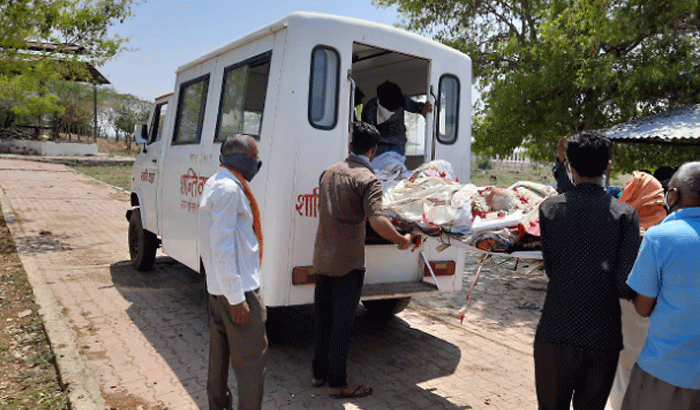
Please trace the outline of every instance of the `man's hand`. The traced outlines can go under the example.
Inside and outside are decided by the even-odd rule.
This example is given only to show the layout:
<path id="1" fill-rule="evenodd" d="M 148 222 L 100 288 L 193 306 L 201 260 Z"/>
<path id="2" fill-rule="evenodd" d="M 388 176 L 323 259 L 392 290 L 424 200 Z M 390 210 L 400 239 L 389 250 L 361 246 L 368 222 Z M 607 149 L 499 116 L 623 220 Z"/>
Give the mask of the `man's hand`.
<path id="1" fill-rule="evenodd" d="M 557 157 L 558 161 L 563 163 L 565 160 L 567 143 L 568 141 L 566 137 L 563 137 L 558 141 L 557 146 Z"/>
<path id="2" fill-rule="evenodd" d="M 409 234 L 400 235 L 402 239 L 397 243 L 398 248 L 402 250 L 406 249 L 411 245 L 413 237 L 413 235 Z"/>
<path id="3" fill-rule="evenodd" d="M 427 114 L 432 112 L 433 110 L 432 104 L 430 102 L 426 102 L 423 106 L 422 110 L 421 111 L 421 115 L 425 118 Z"/>
<path id="4" fill-rule="evenodd" d="M 230 309 L 232 322 L 238 324 L 242 324 L 246 323 L 250 320 L 251 316 L 249 307 L 246 301 L 243 301 L 242 303 L 235 305 L 231 305 Z"/>
<path id="5" fill-rule="evenodd" d="M 369 222 L 371 226 L 379 235 L 395 244 L 401 249 L 407 249 L 411 244 L 413 237 L 411 234 L 400 234 L 393 225 L 390 219 L 385 215 L 373 215 L 369 217 Z"/>

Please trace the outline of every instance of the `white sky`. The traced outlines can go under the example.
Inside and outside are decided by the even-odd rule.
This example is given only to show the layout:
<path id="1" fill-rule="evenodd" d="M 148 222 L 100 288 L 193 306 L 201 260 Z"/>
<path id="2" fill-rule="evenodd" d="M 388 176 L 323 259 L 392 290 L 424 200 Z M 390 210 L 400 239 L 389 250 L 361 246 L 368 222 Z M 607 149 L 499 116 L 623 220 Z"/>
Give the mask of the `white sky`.
<path id="1" fill-rule="evenodd" d="M 294 11 L 307 11 L 346 16 L 392 25 L 402 19 L 395 8 L 381 9 L 372 5 L 370 0 L 169 0 L 149 0 L 145 3 L 136 5 L 132 10 L 134 15 L 123 23 L 112 27 L 109 33 L 131 38 L 126 46 L 129 50 L 122 53 L 98 69 L 110 82 L 117 92 L 131 94 L 147 100 L 152 100 L 158 96 L 171 91 L 174 85 L 176 68 L 185 63 L 254 30 L 277 20 Z"/>

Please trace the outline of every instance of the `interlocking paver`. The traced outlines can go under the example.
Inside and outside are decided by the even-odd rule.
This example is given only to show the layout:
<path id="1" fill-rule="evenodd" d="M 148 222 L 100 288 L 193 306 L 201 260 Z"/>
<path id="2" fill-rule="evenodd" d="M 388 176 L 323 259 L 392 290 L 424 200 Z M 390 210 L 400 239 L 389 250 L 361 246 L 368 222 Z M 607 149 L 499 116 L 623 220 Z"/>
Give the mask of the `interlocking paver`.
<path id="1" fill-rule="evenodd" d="M 10 226 L 22 258 L 37 269 L 59 305 L 59 309 L 74 331 L 75 347 L 105 395 L 119 390 L 144 400 L 151 406 L 164 405 L 171 409 L 205 409 L 208 342 L 207 318 L 202 277 L 160 253 L 153 272 L 134 272 L 128 261 L 126 210 L 129 206 L 128 194 L 76 173 L 61 165 L 0 158 L 0 187 L 17 220 Z M 351 347 L 349 374 L 353 379 L 374 387 L 375 394 L 364 399 L 335 401 L 328 397 L 326 388 L 310 387 L 311 328 L 300 329 L 290 342 L 283 340 L 271 345 L 264 408 L 271 410 L 306 408 L 323 409 L 523 409 L 536 407 L 530 346 L 538 313 L 514 311 L 514 304 L 523 304 L 523 296 L 540 297 L 544 292 L 526 288 L 542 286 L 542 280 L 524 278 L 525 287 L 512 294 L 499 288 L 480 285 L 461 327 L 455 315 L 465 294 L 441 295 L 434 299 L 435 305 L 421 301 L 384 325 L 376 325 L 360 314 Z M 231 375 L 231 389 L 235 396 L 235 381 Z M 301 328 L 310 321 L 299 320 Z M 292 315 L 284 320 L 298 320 Z"/>

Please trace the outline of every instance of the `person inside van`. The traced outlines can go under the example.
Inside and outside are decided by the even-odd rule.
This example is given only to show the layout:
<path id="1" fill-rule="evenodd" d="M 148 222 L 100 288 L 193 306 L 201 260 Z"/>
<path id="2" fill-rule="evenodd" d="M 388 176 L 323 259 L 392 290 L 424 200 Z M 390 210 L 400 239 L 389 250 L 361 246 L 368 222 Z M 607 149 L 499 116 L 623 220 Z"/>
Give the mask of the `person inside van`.
<path id="1" fill-rule="evenodd" d="M 377 149 L 377 156 L 390 151 L 395 152 L 405 157 L 405 146 L 407 141 L 404 111 L 420 114 L 424 117 L 433 110 L 430 102 L 421 103 L 403 95 L 400 87 L 394 83 L 386 81 L 377 87 L 377 96 L 369 100 L 364 106 L 362 112 L 361 120 L 376 127 L 380 134 L 380 139 Z"/>
<path id="2" fill-rule="evenodd" d="M 359 122 L 362 116 L 362 112 L 364 107 L 363 101 L 365 96 L 364 92 L 358 87 L 355 87 L 354 98 L 353 121 Z"/>

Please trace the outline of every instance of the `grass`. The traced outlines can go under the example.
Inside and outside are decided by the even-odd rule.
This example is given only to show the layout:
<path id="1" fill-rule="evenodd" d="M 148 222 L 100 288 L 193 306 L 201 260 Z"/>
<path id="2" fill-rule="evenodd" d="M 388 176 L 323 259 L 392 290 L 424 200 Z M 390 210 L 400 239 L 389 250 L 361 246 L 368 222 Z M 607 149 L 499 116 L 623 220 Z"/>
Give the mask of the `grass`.
<path id="1" fill-rule="evenodd" d="M 472 167 L 471 174 L 471 183 L 477 186 L 483 186 L 496 185 L 502 187 L 507 187 L 518 181 L 528 181 L 546 184 L 555 183 L 551 170 L 547 167 L 536 165 L 528 167 L 520 168 L 500 167 L 489 169 L 481 169 L 477 167 Z"/>
<path id="2" fill-rule="evenodd" d="M 91 177 L 117 187 L 130 191 L 131 189 L 131 165 L 107 165 L 103 166 L 71 166 L 72 169 Z"/>
<path id="3" fill-rule="evenodd" d="M 477 186 L 483 186 L 496 185 L 502 187 L 507 187 L 518 181 L 528 181 L 550 185 L 556 187 L 556 183 L 552 171 L 552 166 L 548 165 L 535 164 L 529 167 L 520 168 L 500 167 L 496 167 L 489 169 L 482 169 L 477 166 L 473 166 L 471 170 L 471 183 Z M 609 185 L 622 187 L 631 176 L 628 174 L 620 174 L 616 175 L 612 175 Z"/>

